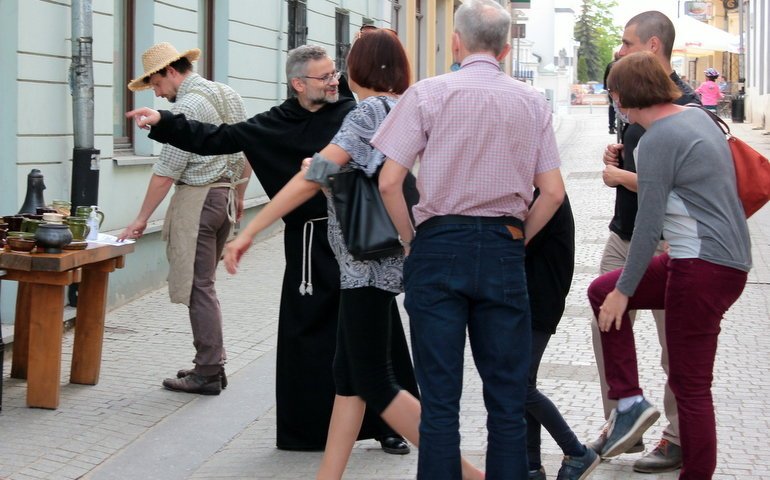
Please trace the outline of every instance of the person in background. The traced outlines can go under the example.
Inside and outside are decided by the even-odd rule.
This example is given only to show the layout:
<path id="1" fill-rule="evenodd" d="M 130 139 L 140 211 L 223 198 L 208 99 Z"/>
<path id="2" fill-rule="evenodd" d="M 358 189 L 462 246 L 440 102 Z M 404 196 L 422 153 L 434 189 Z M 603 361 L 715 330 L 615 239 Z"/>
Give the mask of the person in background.
<path id="1" fill-rule="evenodd" d="M 285 266 L 278 323 L 276 366 L 276 444 L 279 449 L 309 451 L 324 450 L 335 393 L 332 365 L 335 351 L 340 289 L 339 269 L 327 237 L 327 208 L 325 198 L 320 193 L 283 218 Z M 286 75 L 291 96 L 284 102 L 245 121 L 223 126 L 199 122 L 168 112 L 140 109 L 130 113 L 140 126 L 151 125 L 150 138 L 199 154 L 221 154 L 243 151 L 267 195 L 271 198 L 299 171 L 303 159 L 326 146 L 339 129 L 345 116 L 355 107 L 355 98 L 324 48 L 314 45 L 305 45 L 289 51 L 286 63 Z M 400 384 L 412 392 L 418 392 L 402 324 L 394 322 L 391 334 L 393 367 Z M 385 452 L 399 454 L 409 453 L 409 445 L 371 411 L 367 411 L 360 438 L 377 438 Z"/>
<path id="2" fill-rule="evenodd" d="M 608 127 L 609 125 L 608 133 L 613 135 L 617 134 L 617 122 L 615 108 L 612 101 L 612 97 L 608 91 Z M 614 62 L 619 59 L 619 52 L 617 51 L 613 53 L 613 60 L 607 64 L 604 74 L 603 79 L 603 83 L 606 90 L 606 80 L 612 66 Z"/>
<path id="3" fill-rule="evenodd" d="M 719 82 L 717 83 L 719 87 L 719 90 L 724 94 L 729 93 L 729 84 L 726 79 L 723 75 L 719 75 Z"/>
<path id="4" fill-rule="evenodd" d="M 623 266 L 626 260 L 631 239 L 635 231 L 635 220 L 638 208 L 635 150 L 644 133 L 644 128 L 628 120 L 626 113 L 617 105 L 619 116 L 624 119 L 621 128 L 622 144 L 609 144 L 605 150 L 603 157 L 604 166 L 603 180 L 606 185 L 616 189 L 614 215 L 609 226 L 609 236 L 600 262 L 600 273 L 607 273 Z M 622 37 L 622 46 L 619 52 L 621 58 L 633 52 L 652 51 L 680 90 L 681 96 L 676 100 L 676 104 L 699 103 L 697 95 L 676 73 L 671 66 L 671 55 L 675 38 L 674 25 L 666 15 L 657 11 L 647 11 L 636 15 L 627 22 Z M 643 473 L 656 473 L 678 469 L 681 464 L 681 450 L 679 446 L 678 420 L 675 397 L 666 383 L 664 391 L 664 411 L 668 422 L 656 447 L 634 463 L 633 470 Z M 597 324 L 594 320 L 591 324 L 594 351 L 600 382 L 605 417 L 608 421 L 597 438 L 587 444 L 601 455 L 607 437 L 607 431 L 612 422 L 611 414 L 616 403 L 607 397 L 608 387 L 603 360 L 601 337 Z M 664 373 L 668 374 L 668 358 L 666 338 L 665 317 L 661 310 L 652 310 L 661 347 L 661 363 Z M 637 443 L 630 446 L 625 454 L 644 451 L 643 442 L 640 438 Z M 635 311 L 628 315 L 632 323 L 635 319 Z M 657 253 L 662 253 L 664 245 L 660 245 Z"/>
<path id="5" fill-rule="evenodd" d="M 526 244 L 525 266 L 532 323 L 532 348 L 526 404 L 527 436 L 527 447 L 529 467 L 529 480 L 546 480 L 546 475 L 541 459 L 541 426 L 544 426 L 565 455 L 556 480 L 586 479 L 600 462 L 598 454 L 580 442 L 552 401 L 537 388 L 537 374 L 545 350 L 561 319 L 574 272 L 575 240 L 574 219 L 569 201 L 565 193 L 564 201 L 545 227 Z M 540 194 L 536 189 L 535 198 Z"/>
<path id="6" fill-rule="evenodd" d="M 167 211 L 163 229 L 170 269 L 168 277 L 169 293 L 172 302 L 188 306 L 195 350 L 194 368 L 179 370 L 176 377 L 163 380 L 165 389 L 198 394 L 217 395 L 228 385 L 224 367 L 226 355 L 223 343 L 222 315 L 215 287 L 215 274 L 222 250 L 236 220 L 242 215 L 244 192 L 252 170 L 238 150 L 212 157 L 189 153 L 165 144 L 157 161 L 140 211 L 135 220 L 118 235 L 118 239 L 140 238 L 146 229 L 149 218 L 174 185 L 175 189 Z M 165 98 L 173 104 L 172 111 L 197 120 L 218 124 L 239 122 L 246 118 L 245 107 L 240 96 L 227 85 L 207 80 L 193 72 L 192 65 L 200 56 L 200 49 L 192 49 L 180 54 L 172 44 L 164 42 L 149 48 L 142 57 L 145 74 L 127 84 L 131 92 L 153 88 L 155 96 Z"/>
<path id="7" fill-rule="evenodd" d="M 352 169 L 363 171 L 368 176 L 374 176 L 386 158 L 369 143 L 372 136 L 409 84 L 410 70 L 407 55 L 396 34 L 392 30 L 366 28 L 353 44 L 348 57 L 350 83 L 360 102 L 346 117 L 339 131 L 328 145 L 315 155 L 308 168 L 298 172 L 252 220 L 225 249 L 224 261 L 229 273 L 236 273 L 238 264 L 257 234 L 317 194 L 322 187 L 327 195 L 329 240 L 339 264 L 341 288 L 337 348 L 334 361 L 336 395 L 328 433 L 327 445 L 317 476 L 319 480 L 338 480 L 342 478 L 362 421 L 366 406 L 373 408 L 393 428 L 419 447 L 419 432 L 420 403 L 418 399 L 398 384 L 393 371 L 388 339 L 393 323 L 400 322 L 395 296 L 403 290 L 402 271 L 403 253 L 372 260 L 357 260 L 347 251 L 330 193 L 329 175 Z M 482 479 L 484 474 L 467 462 L 463 462 L 465 478 Z"/>
<path id="8" fill-rule="evenodd" d="M 707 79 L 695 90 L 700 96 L 703 107 L 716 113 L 719 101 L 725 96 L 717 82 L 715 81 L 719 77 L 719 73 L 716 69 L 709 67 L 703 72 Z"/>
<path id="9" fill-rule="evenodd" d="M 705 111 L 672 103 L 682 94 L 652 52 L 638 52 L 620 60 L 613 68 L 608 83 L 618 105 L 626 110 L 630 120 L 647 129 L 638 146 L 638 191 L 639 205 L 635 230 L 624 267 L 602 275 L 589 285 L 588 298 L 599 325 L 610 397 L 618 401 L 602 454 L 611 457 L 634 445 L 660 414 L 644 397 L 639 384 L 633 328 L 627 313 L 629 309 L 665 309 L 669 368 L 668 382 L 677 400 L 683 463 L 679 479 L 711 480 L 717 461 L 716 423 L 711 388 L 721 319 L 743 291 L 751 264 L 751 244 L 745 216 L 737 191 L 733 162 L 725 136 Z M 661 236 L 670 244 L 667 253 L 653 256 Z"/>
<path id="10" fill-rule="evenodd" d="M 388 157 L 380 176 L 380 189 L 387 209 L 409 254 L 404 264 L 405 306 L 410 316 L 413 356 L 422 399 L 418 479 L 457 480 L 461 478 L 459 419 L 466 332 L 483 385 L 488 435 L 486 473 L 488 479 L 524 479 L 528 477 L 525 407 L 532 332 L 524 266 L 524 238 L 533 238 L 563 202 L 564 190 L 549 104 L 535 89 L 504 74 L 499 63 L 509 51 L 511 15 L 495 0 L 471 0 L 463 2 L 455 12 L 452 54 L 461 67 L 458 71 L 422 80 L 408 89 L 370 142 Z M 417 185 L 421 198 L 413 210 L 417 231 L 415 235 L 403 194 L 402 183 L 419 156 L 420 165 Z M 533 186 L 540 188 L 540 195 L 532 204 Z"/>

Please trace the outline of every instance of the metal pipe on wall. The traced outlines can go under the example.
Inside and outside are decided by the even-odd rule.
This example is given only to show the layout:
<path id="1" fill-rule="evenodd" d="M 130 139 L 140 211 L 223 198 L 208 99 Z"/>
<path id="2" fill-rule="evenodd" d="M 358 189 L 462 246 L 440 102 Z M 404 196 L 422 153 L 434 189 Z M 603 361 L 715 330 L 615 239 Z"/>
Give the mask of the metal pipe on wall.
<path id="1" fill-rule="evenodd" d="M 282 89 L 282 84 L 281 80 L 282 76 L 281 72 L 285 70 L 285 65 L 282 59 L 283 39 L 284 18 L 285 8 L 289 8 L 284 0 L 277 0 L 279 13 L 277 30 L 276 59 L 276 70 L 277 74 L 276 81 L 276 103 L 280 103 L 283 93 L 288 90 L 288 84 L 286 89 Z M 287 84 L 291 80 L 287 78 L 286 80 Z"/>
<path id="2" fill-rule="evenodd" d="M 94 89 L 93 66 L 93 9 L 92 0 L 71 0 L 71 25 L 72 59 L 69 74 L 70 87 L 73 98 L 73 128 L 74 144 L 72 162 L 71 197 L 71 206 L 73 214 L 77 206 L 85 206 L 98 205 L 99 165 L 99 150 L 94 149 Z M 77 283 L 68 288 L 68 299 L 71 306 L 77 306 Z"/>
<path id="3" fill-rule="evenodd" d="M 99 151 L 94 149 L 94 89 L 93 66 L 93 9 L 92 0 L 72 0 L 71 12 L 72 62 L 70 68 L 70 86 L 73 99 L 73 129 L 74 139 L 71 199 L 72 207 L 98 205 L 99 159 Z"/>
<path id="4" fill-rule="evenodd" d="M 70 68 L 70 86 L 73 99 L 73 112 L 74 146 L 78 148 L 92 148 L 94 144 L 94 106 L 93 55 L 92 18 L 93 14 L 91 0 L 72 0 L 71 13 L 71 22 L 72 62 Z"/>

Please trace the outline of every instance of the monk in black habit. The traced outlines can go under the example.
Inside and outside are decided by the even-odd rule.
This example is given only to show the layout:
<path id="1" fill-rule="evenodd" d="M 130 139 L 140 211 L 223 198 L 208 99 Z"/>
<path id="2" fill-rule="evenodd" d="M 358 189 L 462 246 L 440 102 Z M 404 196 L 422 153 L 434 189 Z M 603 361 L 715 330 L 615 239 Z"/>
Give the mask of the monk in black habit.
<path id="1" fill-rule="evenodd" d="M 282 288 L 278 330 L 276 376 L 277 448 L 288 450 L 324 450 L 335 392 L 332 369 L 335 350 L 340 278 L 338 266 L 327 239 L 327 209 L 325 197 L 320 193 L 285 217 L 284 248 L 286 264 Z M 149 138 L 196 154 L 211 155 L 243 152 L 270 199 L 300 170 L 302 161 L 327 145 L 338 130 L 345 116 L 356 105 L 353 95 L 343 77 L 339 80 L 339 100 L 312 112 L 303 107 L 296 96 L 269 110 L 237 124 L 216 126 L 186 119 L 184 115 L 161 111 L 161 121 L 150 130 Z M 391 338 L 393 368 L 399 384 L 419 398 L 405 336 L 401 324 L 395 322 Z M 409 446 L 375 414 L 368 410 L 358 439 L 377 438 L 388 453 L 409 453 Z"/>

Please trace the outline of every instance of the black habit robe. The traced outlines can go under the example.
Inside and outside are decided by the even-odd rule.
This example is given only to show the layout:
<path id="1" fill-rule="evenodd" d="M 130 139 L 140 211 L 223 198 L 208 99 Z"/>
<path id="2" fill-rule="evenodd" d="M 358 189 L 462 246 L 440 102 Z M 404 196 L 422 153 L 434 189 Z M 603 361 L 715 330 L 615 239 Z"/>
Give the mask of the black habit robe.
<path id="1" fill-rule="evenodd" d="M 284 247 L 286 265 L 282 287 L 278 329 L 276 375 L 277 448 L 289 450 L 322 450 L 325 446 L 335 391 L 332 370 L 336 341 L 340 280 L 339 267 L 328 242 L 326 220 L 316 221 L 312 239 L 304 238 L 303 227 L 308 220 L 327 217 L 326 199 L 320 191 L 315 197 L 285 216 Z M 314 113 L 304 109 L 294 97 L 279 105 L 238 124 L 217 126 L 186 119 L 184 115 L 175 115 L 168 111 L 161 111 L 161 121 L 151 129 L 150 138 L 193 153 L 211 155 L 243 152 L 270 199 L 300 170 L 302 161 L 327 146 L 340 127 L 345 117 L 357 104 L 343 76 L 341 80 L 339 101 L 325 106 Z M 399 385 L 418 397 L 418 392 L 403 328 L 399 322 L 393 322 L 391 353 L 394 371 Z M 393 431 L 368 409 L 359 439 L 378 437 Z M 312 295 L 301 295 L 299 290 L 303 275 L 303 239 L 306 245 L 312 245 Z"/>

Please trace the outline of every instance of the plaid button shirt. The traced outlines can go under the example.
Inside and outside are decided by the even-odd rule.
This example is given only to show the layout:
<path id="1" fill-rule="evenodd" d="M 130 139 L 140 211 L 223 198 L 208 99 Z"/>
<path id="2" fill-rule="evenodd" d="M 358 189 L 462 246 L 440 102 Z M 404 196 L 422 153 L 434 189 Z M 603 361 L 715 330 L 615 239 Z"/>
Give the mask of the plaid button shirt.
<path id="1" fill-rule="evenodd" d="M 533 88 L 504 74 L 492 56 L 475 54 L 465 58 L 459 71 L 422 80 L 408 89 L 375 134 L 371 143 L 388 157 L 409 169 L 420 159 L 417 185 L 420 192 L 420 200 L 413 210 L 416 225 L 434 216 L 451 214 L 488 217 L 507 216 L 525 219 L 532 199 L 534 175 L 558 168 L 560 164 L 549 105 L 543 96 Z"/>
<path id="2" fill-rule="evenodd" d="M 170 110 L 176 114 L 182 113 L 189 119 L 218 125 L 224 123 L 232 124 L 246 119 L 245 106 L 240 96 L 227 85 L 207 80 L 193 72 L 183 81 L 177 93 L 177 99 Z M 212 156 L 203 156 L 183 151 L 166 143 L 161 150 L 160 158 L 153 167 L 153 172 L 160 176 L 169 177 L 189 185 L 199 186 L 209 184 L 223 177 L 236 180 L 241 177 L 245 162 L 242 153 Z"/>

